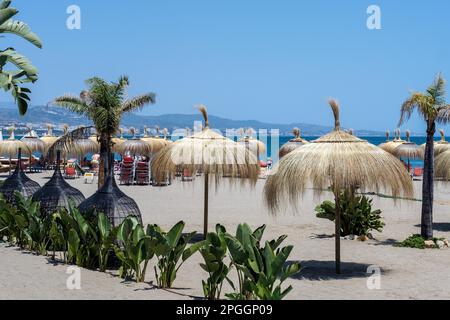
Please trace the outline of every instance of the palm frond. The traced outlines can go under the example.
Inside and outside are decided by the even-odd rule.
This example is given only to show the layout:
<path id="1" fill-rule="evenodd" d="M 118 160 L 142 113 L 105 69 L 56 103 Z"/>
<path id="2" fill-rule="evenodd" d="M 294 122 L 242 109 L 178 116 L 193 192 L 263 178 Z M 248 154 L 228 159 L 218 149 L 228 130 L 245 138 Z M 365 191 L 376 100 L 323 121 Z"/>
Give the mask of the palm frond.
<path id="1" fill-rule="evenodd" d="M 436 77 L 432 85 L 427 89 L 427 93 L 432 97 L 433 97 L 435 105 L 439 105 L 444 103 L 444 98 L 446 93 L 445 88 L 445 81 L 443 78 L 441 73 L 439 73 Z"/>
<path id="2" fill-rule="evenodd" d="M 122 111 L 125 112 L 129 112 L 142 109 L 142 108 L 148 104 L 154 104 L 156 100 L 155 99 L 155 94 L 153 93 L 150 93 L 142 95 L 130 99 L 125 101 L 122 105 Z"/>
<path id="3" fill-rule="evenodd" d="M 50 158 L 53 158 L 56 153 L 56 151 L 61 150 L 70 150 L 75 148 L 75 142 L 80 139 L 84 139 L 90 137 L 91 133 L 92 126 L 85 127 L 80 127 L 72 131 L 65 134 L 56 140 L 49 148 L 47 153 Z"/>
<path id="4" fill-rule="evenodd" d="M 84 101 L 80 98 L 75 96 L 69 95 L 63 95 L 65 96 L 58 97 L 54 99 L 51 103 L 57 106 L 65 108 L 69 110 L 78 114 L 85 115 L 89 112 L 89 108 Z"/>
<path id="5" fill-rule="evenodd" d="M 402 104 L 400 114 L 400 119 L 398 125 L 399 126 L 403 125 L 409 119 L 416 108 L 425 119 L 427 115 L 427 111 L 428 97 L 423 94 L 419 92 L 415 92 Z"/>
<path id="6" fill-rule="evenodd" d="M 446 124 L 450 123 L 450 104 L 446 104 L 448 105 L 443 105 L 438 108 L 438 112 L 436 118 L 436 122 L 440 123 L 441 124 Z"/>

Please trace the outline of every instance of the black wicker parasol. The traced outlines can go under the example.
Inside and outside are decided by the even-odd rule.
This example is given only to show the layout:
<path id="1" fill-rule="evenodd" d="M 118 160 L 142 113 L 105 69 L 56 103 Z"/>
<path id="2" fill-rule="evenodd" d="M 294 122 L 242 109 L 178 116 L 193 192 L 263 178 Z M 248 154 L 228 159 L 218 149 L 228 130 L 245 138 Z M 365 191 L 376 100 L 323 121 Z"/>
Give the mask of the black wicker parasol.
<path id="1" fill-rule="evenodd" d="M 60 165 L 60 152 L 58 149 L 57 154 L 57 164 L 53 176 L 43 187 L 34 194 L 33 201 L 37 201 L 41 203 L 40 206 L 41 213 L 44 215 L 49 215 L 61 208 L 68 208 L 69 200 L 72 200 L 77 207 L 85 198 L 83 194 L 77 189 L 69 185 L 64 179 L 61 173 L 59 163 Z"/>
<path id="2" fill-rule="evenodd" d="M 40 189 L 40 185 L 36 182 L 32 180 L 22 171 L 21 164 L 21 150 L 19 147 L 18 152 L 18 159 L 16 167 L 14 173 L 4 181 L 3 185 L 0 187 L 0 191 L 8 202 L 13 203 L 15 202 L 14 191 L 17 191 L 27 198 L 31 196 Z"/>
<path id="3" fill-rule="evenodd" d="M 129 216 L 134 216 L 142 223 L 141 213 L 135 201 L 122 192 L 117 185 L 112 170 L 112 165 L 107 164 L 112 162 L 111 158 L 110 161 L 105 161 L 105 166 L 108 166 L 105 184 L 96 192 L 90 197 L 81 203 L 78 208 L 82 214 L 89 215 L 99 213 L 104 213 L 115 227 L 121 224 L 123 220 Z"/>

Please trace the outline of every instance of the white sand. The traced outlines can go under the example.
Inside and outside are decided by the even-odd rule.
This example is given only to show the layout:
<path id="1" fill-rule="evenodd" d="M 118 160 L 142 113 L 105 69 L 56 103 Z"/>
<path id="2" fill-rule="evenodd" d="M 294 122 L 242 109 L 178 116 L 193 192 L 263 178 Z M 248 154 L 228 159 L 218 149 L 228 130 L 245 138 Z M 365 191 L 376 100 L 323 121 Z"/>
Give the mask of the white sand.
<path id="1" fill-rule="evenodd" d="M 335 226 L 329 221 L 315 218 L 313 210 L 316 204 L 332 194 L 326 194 L 320 199 L 314 198 L 312 192 L 305 194 L 300 204 L 301 211 L 295 214 L 291 209 L 275 218 L 269 215 L 262 202 L 262 191 L 265 180 L 260 180 L 255 189 L 224 184 L 215 192 L 210 192 L 210 229 L 217 223 L 223 224 L 233 233 L 238 223 L 247 222 L 253 227 L 267 223 L 265 238 L 273 238 L 285 233 L 289 236 L 285 243 L 295 245 L 290 259 L 302 261 L 303 269 L 299 276 L 285 282 L 295 287 L 287 298 L 292 299 L 450 299 L 450 279 L 448 275 L 450 260 L 450 250 L 420 250 L 394 247 L 391 242 L 405 239 L 409 234 L 421 232 L 417 226 L 420 221 L 420 202 L 402 201 L 395 206 L 392 200 L 374 196 L 374 207 L 382 209 L 386 224 L 383 233 L 375 233 L 376 240 L 365 242 L 342 240 L 343 275 L 337 276 L 334 272 L 334 239 L 321 236 L 332 236 Z M 153 263 L 149 267 L 145 284 L 127 283 L 114 275 L 82 269 L 81 290 L 67 290 L 66 285 L 66 265 L 54 265 L 44 257 L 39 257 L 0 245 L 0 299 L 179 299 L 202 296 L 201 280 L 207 278 L 198 265 L 202 259 L 198 253 L 183 265 L 175 282 L 175 289 L 170 292 L 153 288 L 151 284 L 154 280 Z M 201 178 L 193 182 L 175 182 L 172 186 L 160 188 L 148 186 L 122 186 L 122 190 L 136 200 L 141 209 L 144 223 L 156 223 L 167 229 L 181 219 L 187 223 L 187 231 L 202 231 L 203 184 Z M 435 236 L 450 238 L 450 186 L 438 185 L 436 189 L 435 214 Z M 381 290 L 371 290 L 367 288 L 368 275 L 366 271 L 369 265 L 379 266 L 381 270 Z M 68 181 L 89 197 L 95 190 L 97 185 L 84 185 L 82 179 Z M 49 173 L 30 175 L 42 185 L 48 180 Z M 417 197 L 420 197 L 420 182 L 415 182 Z"/>

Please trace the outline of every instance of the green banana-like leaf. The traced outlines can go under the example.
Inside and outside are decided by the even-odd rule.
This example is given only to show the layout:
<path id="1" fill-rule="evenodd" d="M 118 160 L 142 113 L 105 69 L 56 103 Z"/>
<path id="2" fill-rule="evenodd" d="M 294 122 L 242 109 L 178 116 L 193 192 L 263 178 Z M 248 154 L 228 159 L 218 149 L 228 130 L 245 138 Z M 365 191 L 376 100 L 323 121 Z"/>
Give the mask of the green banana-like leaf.
<path id="1" fill-rule="evenodd" d="M 182 256 L 182 260 L 185 261 L 190 257 L 196 252 L 202 248 L 206 243 L 206 241 L 205 240 L 196 243 L 192 245 L 185 250 L 183 252 Z"/>
<path id="2" fill-rule="evenodd" d="M 34 66 L 32 64 L 26 57 L 20 54 L 12 48 L 9 48 L 3 51 L 0 51 L 0 56 L 3 56 L 7 58 L 7 61 L 13 64 L 18 68 L 21 70 L 25 71 L 29 76 L 38 74 L 38 69 Z"/>
<path id="3" fill-rule="evenodd" d="M 0 4 L 0 10 L 3 9 L 5 9 L 9 7 L 11 3 L 11 0 L 3 0 Z"/>
<path id="4" fill-rule="evenodd" d="M 98 216 L 98 226 L 100 233 L 101 238 L 104 240 L 108 238 L 111 231 L 112 227 L 110 222 L 105 215 L 106 214 L 100 213 Z"/>
<path id="5" fill-rule="evenodd" d="M 0 25 L 3 24 L 13 17 L 15 15 L 18 13 L 18 10 L 14 8 L 3 8 L 1 9 L 0 10 Z"/>
<path id="6" fill-rule="evenodd" d="M 171 230 L 167 233 L 166 237 L 168 244 L 171 248 L 175 248 L 178 243 L 180 238 L 182 234 L 182 232 L 185 226 L 185 222 L 181 221 L 171 228 Z"/>
<path id="7" fill-rule="evenodd" d="M 13 34 L 19 36 L 28 41 L 37 47 L 42 49 L 42 43 L 39 37 L 34 33 L 31 30 L 27 24 L 23 22 L 10 19 L 2 22 L 1 17 L 0 20 L 0 33 L 8 33 Z M 10 10 L 9 8 L 5 10 Z M 0 12 L 4 10 L 0 10 Z"/>

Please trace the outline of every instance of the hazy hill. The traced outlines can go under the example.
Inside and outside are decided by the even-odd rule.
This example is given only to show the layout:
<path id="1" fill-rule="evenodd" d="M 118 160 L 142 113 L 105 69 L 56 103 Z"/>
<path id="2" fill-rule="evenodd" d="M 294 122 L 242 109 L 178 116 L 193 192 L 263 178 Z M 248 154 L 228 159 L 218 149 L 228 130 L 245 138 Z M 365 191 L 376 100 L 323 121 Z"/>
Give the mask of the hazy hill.
<path id="1" fill-rule="evenodd" d="M 89 121 L 85 118 L 63 109 L 57 107 L 37 106 L 30 106 L 25 116 L 20 117 L 16 107 L 10 103 L 8 104 L 0 103 L 0 126 L 5 127 L 13 123 L 20 124 L 31 123 L 34 128 L 43 128 L 47 122 L 56 125 L 68 124 L 70 126 L 75 126 L 89 124 Z M 301 129 L 303 136 L 320 135 L 330 131 L 332 127 L 301 123 L 282 124 L 272 123 L 266 123 L 254 120 L 235 120 L 227 119 L 210 115 L 210 122 L 215 128 L 220 130 L 241 128 L 268 129 L 279 129 L 281 135 L 291 133 L 293 127 L 297 127 Z M 129 114 L 123 117 L 122 125 L 125 127 L 132 127 L 141 128 L 145 125 L 152 127 L 156 125 L 171 130 L 179 128 L 193 127 L 195 121 L 202 121 L 201 114 L 169 114 L 153 116 L 151 115 Z M 382 132 L 362 130 L 356 130 L 356 133 L 361 136 L 374 135 L 383 135 Z"/>

